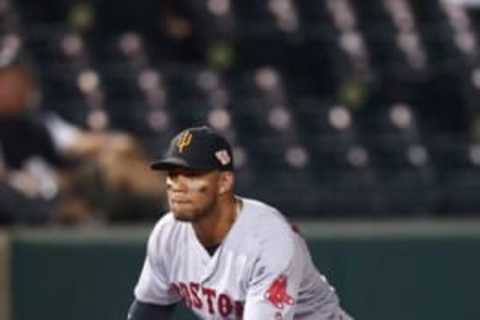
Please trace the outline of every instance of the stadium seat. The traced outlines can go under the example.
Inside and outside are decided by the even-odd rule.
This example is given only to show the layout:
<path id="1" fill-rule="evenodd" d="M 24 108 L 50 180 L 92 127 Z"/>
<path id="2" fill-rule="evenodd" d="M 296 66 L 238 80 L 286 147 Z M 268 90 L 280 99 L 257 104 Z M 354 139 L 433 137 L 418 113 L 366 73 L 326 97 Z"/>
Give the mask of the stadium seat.
<path id="1" fill-rule="evenodd" d="M 439 188 L 441 191 L 441 197 L 436 209 L 438 214 L 447 215 L 453 211 L 457 215 L 472 215 L 477 214 L 480 203 L 478 195 L 478 191 L 480 187 L 480 148 L 478 144 L 465 142 L 461 143 L 451 138 L 443 138 L 432 141 L 432 147 L 434 155 L 437 160 L 436 164 L 437 168 Z"/>
<path id="2" fill-rule="evenodd" d="M 119 130 L 139 137 L 151 156 L 162 153 L 172 135 L 186 127 L 206 124 L 223 133 L 235 146 L 238 190 L 242 195 L 262 198 L 285 209 L 287 215 L 350 217 L 357 215 L 380 217 L 422 215 L 469 214 L 480 211 L 480 204 L 475 195 L 479 178 L 476 140 L 480 81 L 478 42 L 479 15 L 474 11 L 446 1 L 385 0 L 265 1 L 144 1 L 140 3 L 120 4 L 112 0 L 79 2 L 56 1 L 48 6 L 32 0 L 22 0 L 0 8 L 0 61 L 15 47 L 23 60 L 30 62 L 36 72 L 43 98 L 41 111 L 52 111 L 73 124 L 89 130 Z"/>

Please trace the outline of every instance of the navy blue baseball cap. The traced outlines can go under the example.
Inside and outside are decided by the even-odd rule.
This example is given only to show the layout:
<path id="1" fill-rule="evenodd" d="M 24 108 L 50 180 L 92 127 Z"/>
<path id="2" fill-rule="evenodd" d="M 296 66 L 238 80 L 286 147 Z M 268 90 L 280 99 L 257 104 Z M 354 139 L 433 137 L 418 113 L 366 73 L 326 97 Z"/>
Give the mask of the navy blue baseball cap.
<path id="1" fill-rule="evenodd" d="M 225 138 L 207 126 L 195 127 L 184 130 L 175 136 L 170 143 L 169 147 L 164 157 L 153 162 L 150 167 L 154 170 L 170 170 L 176 168 L 182 168 L 207 171 L 212 170 L 233 171 L 233 158 L 231 145 Z"/>

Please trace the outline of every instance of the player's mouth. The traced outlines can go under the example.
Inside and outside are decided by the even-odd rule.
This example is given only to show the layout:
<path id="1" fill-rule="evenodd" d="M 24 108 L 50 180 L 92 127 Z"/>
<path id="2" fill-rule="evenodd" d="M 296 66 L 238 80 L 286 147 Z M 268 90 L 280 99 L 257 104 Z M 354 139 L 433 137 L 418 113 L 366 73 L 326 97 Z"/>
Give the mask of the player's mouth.
<path id="1" fill-rule="evenodd" d="M 171 199 L 171 202 L 174 204 L 180 205 L 192 203 L 191 202 L 190 200 L 182 199 Z"/>

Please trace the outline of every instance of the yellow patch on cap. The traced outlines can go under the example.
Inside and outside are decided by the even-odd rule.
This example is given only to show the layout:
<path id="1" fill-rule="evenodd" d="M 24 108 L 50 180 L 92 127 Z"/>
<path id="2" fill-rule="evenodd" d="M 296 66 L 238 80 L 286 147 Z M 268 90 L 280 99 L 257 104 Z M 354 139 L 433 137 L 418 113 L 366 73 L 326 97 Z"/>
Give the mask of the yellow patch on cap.
<path id="1" fill-rule="evenodd" d="M 178 140 L 176 146 L 177 144 L 178 152 L 181 153 L 182 153 L 186 147 L 187 148 L 191 143 L 192 139 L 193 136 L 191 132 L 187 131 L 183 133 Z"/>

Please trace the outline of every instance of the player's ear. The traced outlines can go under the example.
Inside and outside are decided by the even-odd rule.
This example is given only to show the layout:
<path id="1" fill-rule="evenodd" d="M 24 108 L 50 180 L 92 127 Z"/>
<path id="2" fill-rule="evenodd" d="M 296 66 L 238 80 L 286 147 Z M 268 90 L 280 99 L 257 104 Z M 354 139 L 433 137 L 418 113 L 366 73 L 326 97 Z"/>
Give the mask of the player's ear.
<path id="1" fill-rule="evenodd" d="M 219 194 L 224 194 L 233 191 L 234 185 L 234 176 L 233 172 L 229 171 L 222 171 L 220 172 L 219 183 Z"/>

